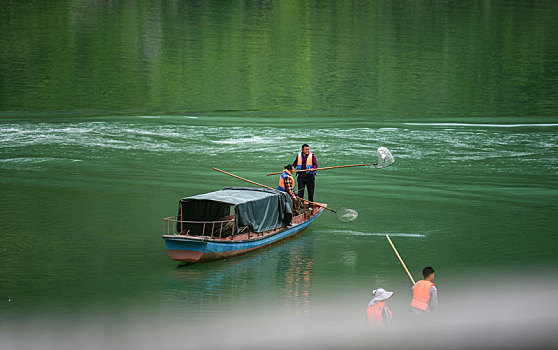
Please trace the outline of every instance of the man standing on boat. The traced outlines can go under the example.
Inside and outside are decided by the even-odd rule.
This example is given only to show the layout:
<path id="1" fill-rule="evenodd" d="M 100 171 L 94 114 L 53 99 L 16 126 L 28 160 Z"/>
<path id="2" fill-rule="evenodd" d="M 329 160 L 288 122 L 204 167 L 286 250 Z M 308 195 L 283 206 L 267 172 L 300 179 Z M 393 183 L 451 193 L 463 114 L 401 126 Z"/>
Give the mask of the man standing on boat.
<path id="1" fill-rule="evenodd" d="M 292 204 L 294 212 L 298 212 L 300 210 L 300 206 L 299 201 L 296 197 L 294 190 L 295 186 L 293 185 L 295 184 L 293 174 L 293 165 L 288 164 L 285 168 L 279 179 L 278 190 L 286 192 L 289 194 L 292 200 Z"/>
<path id="2" fill-rule="evenodd" d="M 419 281 L 412 287 L 413 297 L 411 305 L 414 316 L 423 316 L 437 307 L 438 303 L 437 296 L 437 289 L 433 282 L 435 273 L 434 268 L 428 266 L 423 269 L 424 279 Z"/>
<path id="3" fill-rule="evenodd" d="M 307 170 L 302 172 L 297 172 L 298 193 L 298 197 L 304 198 L 304 187 L 308 188 L 308 200 L 312 202 L 314 201 L 314 195 L 315 181 L 316 171 L 314 170 L 318 168 L 317 160 L 315 156 L 310 151 L 310 147 L 306 144 L 302 144 L 302 151 L 298 155 L 292 165 L 294 166 L 296 170 Z M 313 204 L 309 203 L 309 208 L 311 208 Z"/>
<path id="4" fill-rule="evenodd" d="M 293 165 L 289 164 L 285 167 L 285 169 L 279 179 L 278 190 L 286 192 L 290 195 L 293 200 L 293 202 L 296 198 L 294 191 L 294 178 L 292 174 L 293 174 Z"/>

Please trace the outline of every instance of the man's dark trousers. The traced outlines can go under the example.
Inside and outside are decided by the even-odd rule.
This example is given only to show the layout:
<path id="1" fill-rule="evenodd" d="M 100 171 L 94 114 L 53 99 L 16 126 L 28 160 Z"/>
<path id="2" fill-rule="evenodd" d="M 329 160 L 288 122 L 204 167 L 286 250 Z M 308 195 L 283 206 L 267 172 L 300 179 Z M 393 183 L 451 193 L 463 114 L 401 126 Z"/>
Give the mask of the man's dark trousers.
<path id="1" fill-rule="evenodd" d="M 306 186 L 308 190 L 308 200 L 312 202 L 314 201 L 314 197 L 315 177 L 313 176 L 299 176 L 297 177 L 298 189 L 298 197 L 303 198 L 304 198 L 304 187 Z M 313 204 L 309 204 L 310 207 Z"/>

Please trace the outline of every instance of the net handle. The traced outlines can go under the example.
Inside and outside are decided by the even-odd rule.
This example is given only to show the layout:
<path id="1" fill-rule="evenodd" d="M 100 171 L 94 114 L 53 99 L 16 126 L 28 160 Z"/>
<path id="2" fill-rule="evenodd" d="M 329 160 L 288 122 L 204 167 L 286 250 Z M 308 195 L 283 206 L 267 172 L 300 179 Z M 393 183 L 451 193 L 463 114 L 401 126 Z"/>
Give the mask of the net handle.
<path id="1" fill-rule="evenodd" d="M 214 167 L 213 166 L 213 170 L 214 170 L 239 179 L 248 182 L 265 188 L 272 189 L 271 187 L 264 185 L 258 183 L 241 177 L 233 174 Z M 309 203 L 311 203 L 318 206 L 336 213 L 337 211 L 333 209 L 327 207 L 326 205 L 314 202 L 309 201 L 302 198 L 296 197 L 297 198 Z"/>
<path id="2" fill-rule="evenodd" d="M 337 166 L 324 167 L 312 169 L 293 170 L 292 172 L 295 173 L 311 171 L 323 170 L 341 168 L 353 167 L 366 166 L 374 166 L 377 168 L 385 168 L 391 166 L 394 162 L 393 156 L 387 147 L 381 146 L 383 147 L 379 147 L 376 151 L 376 155 L 379 156 L 379 154 L 380 150 L 381 150 L 385 149 L 393 161 L 387 165 L 385 166 L 378 166 L 380 162 L 380 160 L 378 156 L 378 163 L 360 164 L 343 165 Z M 266 174 L 267 176 L 274 175 L 282 174 L 282 172 L 273 172 L 275 173 L 270 173 Z"/>
<path id="3" fill-rule="evenodd" d="M 358 164 L 348 165 L 334 166 L 318 168 L 311 170 L 313 169 L 301 170 L 293 170 L 293 172 L 300 172 L 313 171 L 330 169 L 339 168 L 351 167 L 366 166 L 375 166 L 378 164 L 372 163 L 370 164 Z M 265 174 L 268 176 L 273 175 L 277 175 L 283 173 L 281 172 L 275 172 L 277 173 L 273 173 Z"/>

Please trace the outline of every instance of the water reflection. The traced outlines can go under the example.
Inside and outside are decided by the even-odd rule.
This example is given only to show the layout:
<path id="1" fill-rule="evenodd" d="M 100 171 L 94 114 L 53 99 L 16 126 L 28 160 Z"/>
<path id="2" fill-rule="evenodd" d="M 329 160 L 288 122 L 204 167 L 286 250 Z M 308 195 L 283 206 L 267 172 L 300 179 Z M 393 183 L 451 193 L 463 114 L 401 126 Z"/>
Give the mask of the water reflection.
<path id="1" fill-rule="evenodd" d="M 556 109 L 556 48 L 553 44 L 557 3 L 552 1 L 531 2 L 529 7 L 520 1 L 464 3 L 396 1 L 335 2 L 331 3 L 291 1 L 274 2 L 260 1 L 212 2 L 188 1 L 60 1 L 55 3 L 34 0 L 24 2 L 12 1 L 6 4 L 0 34 L 0 67 L 3 74 L 0 105 L 4 111 L 55 111 L 94 115 L 128 111 L 133 114 L 196 111 L 238 111 L 250 113 L 298 113 L 323 115 L 335 110 L 342 117 L 357 114 L 400 117 L 451 116 L 553 115 Z"/>
<path id="2" fill-rule="evenodd" d="M 277 285 L 282 290 L 284 310 L 287 313 L 291 313 L 295 315 L 299 315 L 303 313 L 308 313 L 311 303 L 310 303 L 312 275 L 313 257 L 312 251 L 313 245 L 307 244 L 300 247 L 297 250 L 283 251 L 280 259 L 280 263 L 281 269 L 277 268 Z"/>
<path id="3" fill-rule="evenodd" d="M 308 312 L 310 308 L 312 278 L 313 240 L 307 232 L 291 239 L 261 250 L 228 260 L 206 263 L 179 266 L 169 272 L 161 298 L 161 303 L 171 310 L 188 314 L 194 317 L 201 315 L 230 313 L 246 306 L 262 303 L 287 314 L 299 315 Z"/>

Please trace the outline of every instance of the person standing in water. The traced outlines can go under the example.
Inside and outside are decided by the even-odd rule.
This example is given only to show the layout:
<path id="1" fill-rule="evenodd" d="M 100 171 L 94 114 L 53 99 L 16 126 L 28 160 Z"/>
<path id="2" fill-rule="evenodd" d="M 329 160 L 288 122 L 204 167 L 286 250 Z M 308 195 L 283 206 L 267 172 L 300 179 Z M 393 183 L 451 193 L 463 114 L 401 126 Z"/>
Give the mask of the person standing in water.
<path id="1" fill-rule="evenodd" d="M 366 311 L 368 324 L 371 326 L 386 325 L 386 326 L 391 324 L 392 313 L 385 303 L 385 301 L 393 295 L 393 292 L 387 291 L 381 288 L 376 289 L 378 290 L 373 290 L 372 293 L 373 297 L 369 303 Z"/>
<path id="2" fill-rule="evenodd" d="M 435 274 L 434 268 L 428 266 L 423 269 L 423 275 L 424 279 L 419 281 L 412 287 L 413 297 L 411 304 L 413 315 L 420 317 L 435 309 L 438 305 L 437 293 L 437 289 L 433 282 Z"/>

